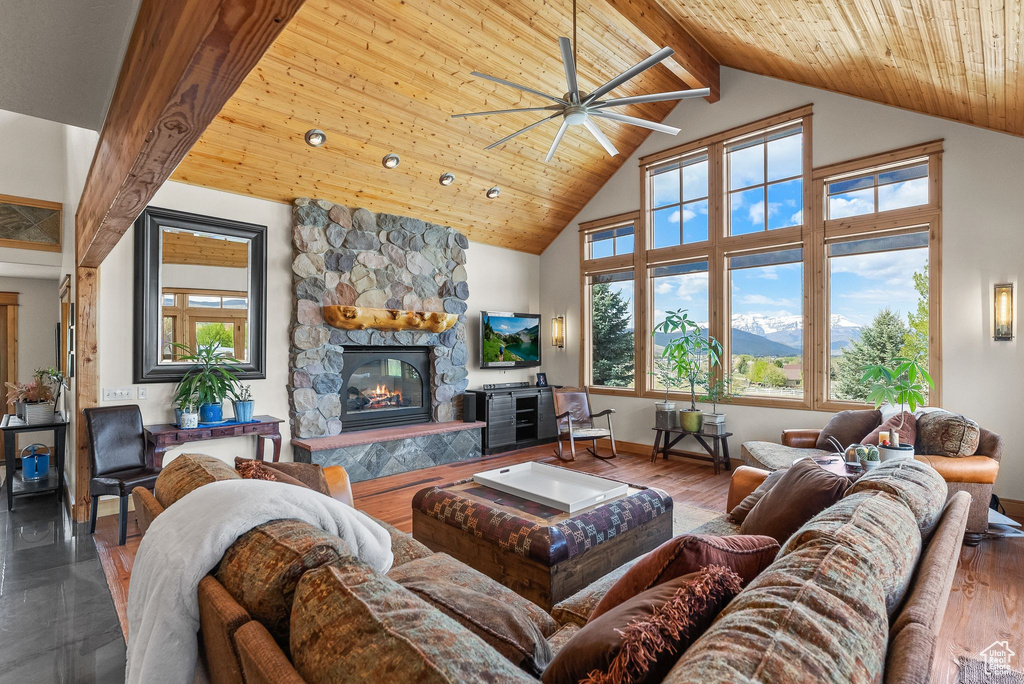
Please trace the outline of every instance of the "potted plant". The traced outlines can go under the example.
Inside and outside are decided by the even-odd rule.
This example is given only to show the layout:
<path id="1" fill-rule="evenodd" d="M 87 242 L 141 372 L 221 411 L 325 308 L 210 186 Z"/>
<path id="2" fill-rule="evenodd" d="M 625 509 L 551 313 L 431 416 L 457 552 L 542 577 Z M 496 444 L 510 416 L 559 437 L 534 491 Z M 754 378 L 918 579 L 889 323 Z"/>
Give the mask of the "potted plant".
<path id="1" fill-rule="evenodd" d="M 199 421 L 203 423 L 216 423 L 223 422 L 223 400 L 233 393 L 238 383 L 237 373 L 239 372 L 238 361 L 226 353 L 219 351 L 219 345 L 214 342 L 207 344 L 199 344 L 194 350 L 180 343 L 173 343 L 181 352 L 177 357 L 179 361 L 190 362 L 194 365 L 186 371 L 175 392 L 175 396 L 181 398 L 185 397 L 199 405 Z"/>
<path id="2" fill-rule="evenodd" d="M 185 429 L 197 428 L 199 423 L 199 415 L 194 402 L 189 400 L 180 405 L 178 412 L 178 427 Z"/>
<path id="3" fill-rule="evenodd" d="M 668 429 L 679 428 L 679 415 L 676 411 L 676 403 L 670 400 L 669 396 L 670 390 L 682 388 L 682 381 L 672 370 L 664 358 L 655 359 L 655 370 L 649 373 L 661 382 L 665 389 L 665 399 L 655 403 L 656 413 L 656 427 L 660 429 Z"/>
<path id="4" fill-rule="evenodd" d="M 254 402 L 250 385 L 237 385 L 232 392 L 232 401 L 235 419 L 238 422 L 246 423 L 253 421 L 254 407 Z"/>
<path id="5" fill-rule="evenodd" d="M 689 318 L 685 309 L 667 313 L 665 321 L 655 327 L 652 335 L 661 332 L 671 336 L 662 352 L 662 357 L 676 376 L 689 386 L 691 404 L 690 408 L 680 412 L 683 429 L 689 432 L 699 432 L 703 425 L 703 415 L 696 405 L 696 386 L 705 375 L 721 362 L 722 346 L 715 338 L 711 337 L 694 321 Z"/>
<path id="6" fill-rule="evenodd" d="M 724 432 L 725 414 L 717 412 L 717 404 L 727 402 L 729 397 L 728 391 L 729 377 L 715 380 L 710 373 L 705 374 L 707 390 L 703 398 L 707 402 L 712 404 L 712 413 L 703 413 L 703 423 L 710 424 L 724 426 L 721 428 Z"/>
<path id="7" fill-rule="evenodd" d="M 900 407 L 900 422 L 889 443 L 880 445 L 879 449 L 882 461 L 894 458 L 912 458 L 914 454 L 914 444 L 905 445 L 899 443 L 898 430 L 903 428 L 905 420 L 905 411 L 908 406 L 912 414 L 919 407 L 925 404 L 925 393 L 928 387 L 934 387 L 932 379 L 917 357 L 913 358 L 895 357 L 887 364 L 870 364 L 863 367 L 862 383 L 870 384 L 868 399 L 873 402 L 876 409 L 885 403 Z"/>
<path id="8" fill-rule="evenodd" d="M 879 448 L 872 445 L 858 445 L 855 450 L 856 455 L 866 472 L 877 468 L 880 464 L 880 453 Z"/>
<path id="9" fill-rule="evenodd" d="M 16 415 L 28 424 L 44 424 L 53 422 L 56 405 L 56 399 L 54 388 L 59 392 L 64 383 L 63 374 L 55 369 L 37 369 L 34 374 L 34 380 L 28 383 L 5 383 L 8 389 L 7 402 L 15 404 Z"/>

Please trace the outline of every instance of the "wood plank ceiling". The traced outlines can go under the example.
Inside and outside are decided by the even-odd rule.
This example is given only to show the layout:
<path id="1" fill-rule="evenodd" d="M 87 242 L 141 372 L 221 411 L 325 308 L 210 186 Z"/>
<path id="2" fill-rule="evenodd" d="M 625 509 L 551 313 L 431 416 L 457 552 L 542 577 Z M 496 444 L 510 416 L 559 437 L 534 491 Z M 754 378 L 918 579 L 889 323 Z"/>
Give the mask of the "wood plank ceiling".
<path id="1" fill-rule="evenodd" d="M 545 165 L 543 157 L 558 125 L 551 121 L 492 151 L 482 147 L 538 119 L 535 113 L 452 120 L 451 113 L 548 104 L 542 99 L 469 76 L 475 69 L 561 95 L 565 87 L 554 38 L 572 33 L 569 0 L 376 0 L 372 2 L 309 0 L 231 99 L 174 174 L 177 180 L 284 202 L 310 195 L 452 225 L 479 241 L 533 253 L 542 251 L 647 135 L 643 130 L 610 122 L 600 122 L 621 153 L 612 159 L 577 127 L 570 129 L 554 161 Z M 1024 17 L 1020 3 L 934 0 L 770 0 L 659 0 L 596 0 L 580 3 L 579 68 L 582 89 L 591 89 L 649 54 L 651 45 L 625 17 L 672 18 L 721 64 L 1024 136 L 1024 83 L 1022 76 Z M 615 92 L 620 96 L 685 88 L 694 84 L 674 65 L 656 67 Z M 673 102 L 630 107 L 629 114 L 660 121 L 672 108 Z M 301 134 L 314 126 L 327 131 L 328 143 L 320 150 L 305 146 Z M 379 162 L 388 151 L 400 154 L 403 162 L 395 171 L 384 170 Z M 436 182 L 443 170 L 455 173 L 457 182 L 445 189 Z M 499 200 L 486 200 L 483 192 L 493 184 L 502 187 Z"/>

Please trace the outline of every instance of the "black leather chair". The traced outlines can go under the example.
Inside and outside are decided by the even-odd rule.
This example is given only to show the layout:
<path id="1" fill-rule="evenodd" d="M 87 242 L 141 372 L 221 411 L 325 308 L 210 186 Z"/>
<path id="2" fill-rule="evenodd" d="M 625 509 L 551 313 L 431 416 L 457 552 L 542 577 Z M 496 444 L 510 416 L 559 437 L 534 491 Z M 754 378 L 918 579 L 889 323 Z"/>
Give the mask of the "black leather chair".
<path id="1" fill-rule="evenodd" d="M 138 406 L 132 405 L 86 408 L 84 412 L 89 435 L 92 472 L 90 491 L 92 502 L 90 517 L 90 534 L 95 532 L 99 496 L 108 495 L 118 496 L 120 500 L 119 535 L 119 544 L 124 545 L 126 538 L 128 498 L 135 487 L 141 487 L 152 490 L 161 468 L 147 466 L 145 442 L 141 412 Z"/>

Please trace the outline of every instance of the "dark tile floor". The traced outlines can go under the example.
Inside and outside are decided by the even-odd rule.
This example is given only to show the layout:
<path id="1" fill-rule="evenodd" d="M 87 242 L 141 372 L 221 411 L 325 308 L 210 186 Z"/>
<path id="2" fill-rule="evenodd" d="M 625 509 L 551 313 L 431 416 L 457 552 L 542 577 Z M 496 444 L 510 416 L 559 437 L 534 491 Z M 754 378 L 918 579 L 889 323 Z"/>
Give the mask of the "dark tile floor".
<path id="1" fill-rule="evenodd" d="M 124 680 L 125 644 L 88 525 L 72 523 L 53 495 L 17 498 L 13 512 L 0 507 L 0 683 L 116 683 Z"/>

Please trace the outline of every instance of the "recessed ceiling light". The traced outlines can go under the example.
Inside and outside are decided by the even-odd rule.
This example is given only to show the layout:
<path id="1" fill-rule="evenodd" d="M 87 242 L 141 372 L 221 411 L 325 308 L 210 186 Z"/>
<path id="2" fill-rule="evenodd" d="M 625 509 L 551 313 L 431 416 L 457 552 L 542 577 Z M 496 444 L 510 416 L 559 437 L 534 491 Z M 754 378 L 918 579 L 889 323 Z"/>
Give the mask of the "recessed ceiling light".
<path id="1" fill-rule="evenodd" d="M 486 191 L 486 197 L 489 199 L 494 199 L 498 197 L 500 193 L 500 187 L 494 186 Z"/>
<path id="2" fill-rule="evenodd" d="M 453 184 L 455 180 L 455 176 L 449 172 L 444 172 L 439 178 L 440 185 L 445 186 L 449 186 Z"/>
<path id="3" fill-rule="evenodd" d="M 382 158 L 382 164 L 385 168 L 392 169 L 396 168 L 400 162 L 400 157 L 396 154 L 390 153 Z"/>
<path id="4" fill-rule="evenodd" d="M 314 147 L 321 147 L 326 141 L 326 135 L 321 129 L 310 129 L 304 134 L 304 138 L 307 144 Z"/>

